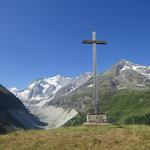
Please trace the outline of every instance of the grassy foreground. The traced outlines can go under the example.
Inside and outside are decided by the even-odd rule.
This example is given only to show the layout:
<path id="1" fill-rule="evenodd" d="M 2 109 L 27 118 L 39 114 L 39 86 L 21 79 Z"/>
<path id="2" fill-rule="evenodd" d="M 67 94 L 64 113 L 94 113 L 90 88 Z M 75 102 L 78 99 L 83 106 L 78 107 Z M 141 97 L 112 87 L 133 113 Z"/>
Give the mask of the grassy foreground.
<path id="1" fill-rule="evenodd" d="M 150 150 L 150 126 L 132 125 L 134 126 L 121 126 L 123 127 L 109 125 L 111 126 L 88 126 L 70 127 L 57 129 L 43 130 L 38 130 L 22 131 L 11 133 L 4 135 L 0 135 L 0 150 Z"/>

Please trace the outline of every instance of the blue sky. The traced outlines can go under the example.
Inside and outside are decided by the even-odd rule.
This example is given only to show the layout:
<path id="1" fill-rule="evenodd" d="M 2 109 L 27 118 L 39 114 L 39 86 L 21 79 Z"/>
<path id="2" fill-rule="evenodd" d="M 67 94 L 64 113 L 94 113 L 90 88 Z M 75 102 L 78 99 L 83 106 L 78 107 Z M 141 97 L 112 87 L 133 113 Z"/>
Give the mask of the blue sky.
<path id="1" fill-rule="evenodd" d="M 72 77 L 80 74 L 80 73 L 92 71 L 92 53 L 91 46 L 81 44 L 82 39 L 91 39 L 91 31 L 97 31 L 97 39 L 107 40 L 109 44 L 106 46 L 98 46 L 97 50 L 98 52 L 98 71 L 103 71 L 110 67 L 113 64 L 121 59 L 125 59 L 144 65 L 150 65 L 149 53 L 150 49 L 150 0 L 71 0 L 0 0 L 0 71 L 0 83 L 7 87 L 15 86 L 20 89 L 24 88 L 28 84 L 35 79 L 43 77 L 47 77 L 59 74 Z"/>

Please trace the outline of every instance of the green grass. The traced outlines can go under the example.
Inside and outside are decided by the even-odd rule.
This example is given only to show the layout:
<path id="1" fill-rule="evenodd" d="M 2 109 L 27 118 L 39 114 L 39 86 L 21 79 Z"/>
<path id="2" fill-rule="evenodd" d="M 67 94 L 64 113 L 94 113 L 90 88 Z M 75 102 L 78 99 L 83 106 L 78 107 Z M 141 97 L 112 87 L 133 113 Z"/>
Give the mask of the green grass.
<path id="1" fill-rule="evenodd" d="M 120 91 L 119 91 L 111 97 L 109 99 L 108 108 L 107 106 L 106 110 L 110 119 L 115 122 L 120 123 L 125 123 L 132 124 L 136 123 L 141 124 L 150 124 L 150 91 L 134 91 L 122 90 Z"/>
<path id="2" fill-rule="evenodd" d="M 137 91 L 133 90 L 129 90 L 125 89 L 127 90 L 120 90 L 112 94 L 107 93 L 101 94 L 99 98 L 100 100 L 100 106 L 101 110 L 107 114 L 108 120 L 110 122 L 116 124 L 145 124 L 150 125 L 150 90 Z M 71 125 L 80 125 L 84 123 L 86 119 L 86 113 L 82 113 L 82 112 L 70 120 L 65 124 L 66 126 Z M 93 106 L 89 106 L 92 107 L 93 109 Z M 76 100 L 75 98 L 74 101 Z"/>
<path id="3" fill-rule="evenodd" d="M 0 150 L 150 150 L 150 127 L 148 126 L 137 125 L 125 126 L 116 126 L 110 125 L 108 126 L 86 126 L 70 127 L 57 129 L 43 130 L 37 130 L 23 131 L 11 133 L 4 135 L 0 135 Z"/>

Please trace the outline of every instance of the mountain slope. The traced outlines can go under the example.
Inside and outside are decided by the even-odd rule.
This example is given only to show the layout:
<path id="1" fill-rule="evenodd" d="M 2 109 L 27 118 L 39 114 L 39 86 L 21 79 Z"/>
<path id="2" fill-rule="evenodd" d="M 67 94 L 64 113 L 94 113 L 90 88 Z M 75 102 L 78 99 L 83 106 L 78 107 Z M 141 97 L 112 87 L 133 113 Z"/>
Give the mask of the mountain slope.
<path id="1" fill-rule="evenodd" d="M 46 125 L 46 124 L 39 121 L 38 120 L 34 115 L 30 114 L 21 101 L 17 98 L 4 87 L 1 84 L 0 87 L 0 133 L 5 132 L 7 132 L 9 130 L 15 130 L 20 128 L 27 129 L 34 128 L 32 129 L 38 128 L 42 128 L 42 126 Z"/>

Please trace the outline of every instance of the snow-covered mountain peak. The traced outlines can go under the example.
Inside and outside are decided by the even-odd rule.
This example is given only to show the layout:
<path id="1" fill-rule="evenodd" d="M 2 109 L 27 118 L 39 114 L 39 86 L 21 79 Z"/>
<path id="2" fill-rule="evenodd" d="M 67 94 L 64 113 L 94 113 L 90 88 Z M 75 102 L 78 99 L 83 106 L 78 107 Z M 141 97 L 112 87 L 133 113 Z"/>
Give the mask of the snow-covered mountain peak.
<path id="1" fill-rule="evenodd" d="M 72 83 L 73 83 L 75 88 L 78 88 L 79 87 L 88 81 L 93 75 L 93 73 L 89 72 L 85 72 L 87 73 L 81 74 L 75 78 L 73 79 Z"/>
<path id="2" fill-rule="evenodd" d="M 37 105 L 43 105 L 47 102 L 53 99 L 55 96 L 58 90 L 69 85 L 70 89 L 74 89 L 78 88 L 85 83 L 92 77 L 92 73 L 88 72 L 87 72 L 83 74 L 82 74 L 75 78 L 63 77 L 65 76 L 57 75 L 52 77 L 44 78 L 39 79 L 34 81 L 27 87 L 22 91 L 16 91 L 16 92 L 12 89 L 10 89 L 12 93 L 13 92 L 17 97 L 19 97 L 25 104 L 26 102 L 31 104 L 31 100 L 33 104 L 33 100 L 34 102 L 34 106 L 36 102 Z"/>
<path id="3" fill-rule="evenodd" d="M 8 90 L 10 91 L 14 94 L 16 95 L 16 94 L 19 90 L 15 87 L 13 87 Z"/>
<path id="4" fill-rule="evenodd" d="M 88 79 L 92 77 L 93 75 L 93 73 L 91 72 L 86 72 L 82 74 L 81 74 L 75 78 L 73 79 L 77 79 L 82 78 L 87 79 L 88 77 Z"/>
<path id="5" fill-rule="evenodd" d="M 56 75 L 56 76 L 48 78 L 44 78 L 43 81 L 47 82 L 48 84 L 57 86 L 58 84 L 62 85 L 67 84 L 71 81 L 71 78 L 62 76 L 60 75 Z"/>
<path id="6" fill-rule="evenodd" d="M 35 101 L 44 100 L 50 100 L 61 87 L 65 86 L 70 83 L 71 79 L 67 77 L 62 77 L 64 76 L 57 75 L 57 76 L 46 78 L 39 79 L 34 81 L 26 88 L 22 91 L 18 92 L 17 95 L 20 99 L 25 100 L 37 100 Z"/>
<path id="7" fill-rule="evenodd" d="M 137 64 L 130 61 L 129 61 L 122 59 L 124 60 L 119 61 L 116 65 L 122 65 L 123 67 L 127 67 L 127 66 L 131 68 L 131 69 L 138 68 L 149 68 L 149 66 L 146 66 Z"/>
<path id="8" fill-rule="evenodd" d="M 132 63 L 128 63 L 124 64 L 124 65 L 121 70 L 121 71 L 128 70 L 132 70 L 137 72 L 141 74 L 150 74 L 150 66 L 144 66 Z"/>
<path id="9" fill-rule="evenodd" d="M 114 73 L 114 75 L 119 76 L 121 75 L 122 77 L 127 78 L 128 78 L 134 75 L 135 79 L 136 78 L 140 76 L 144 77 L 145 78 L 150 79 L 150 66 L 145 66 L 134 63 L 129 61 L 123 60 L 120 61 L 114 65 L 113 66 L 108 72 Z"/>
<path id="10" fill-rule="evenodd" d="M 136 64 L 130 61 L 123 59 L 121 60 L 117 63 L 114 65 L 119 66 L 123 66 L 121 67 L 126 66 L 130 66 L 131 67 L 135 65 L 139 65 L 137 64 Z"/>

